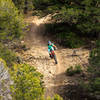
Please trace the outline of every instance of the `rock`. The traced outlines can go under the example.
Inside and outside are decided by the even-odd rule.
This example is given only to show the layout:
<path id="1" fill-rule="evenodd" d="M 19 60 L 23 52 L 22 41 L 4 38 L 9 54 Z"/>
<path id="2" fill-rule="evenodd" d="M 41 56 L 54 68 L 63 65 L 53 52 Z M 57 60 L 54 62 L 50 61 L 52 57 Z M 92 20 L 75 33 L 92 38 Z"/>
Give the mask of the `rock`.
<path id="1" fill-rule="evenodd" d="M 17 57 L 17 63 L 21 64 L 20 63 L 22 62 L 22 58 L 18 56 Z"/>
<path id="2" fill-rule="evenodd" d="M 10 92 L 10 87 L 11 83 L 10 85 L 11 81 L 10 76 L 7 69 L 5 64 L 3 60 L 0 59 L 0 95 L 1 99 L 0 100 L 12 100 L 12 98 Z"/>
<path id="3" fill-rule="evenodd" d="M 21 44 L 24 44 L 24 41 L 21 41 Z"/>

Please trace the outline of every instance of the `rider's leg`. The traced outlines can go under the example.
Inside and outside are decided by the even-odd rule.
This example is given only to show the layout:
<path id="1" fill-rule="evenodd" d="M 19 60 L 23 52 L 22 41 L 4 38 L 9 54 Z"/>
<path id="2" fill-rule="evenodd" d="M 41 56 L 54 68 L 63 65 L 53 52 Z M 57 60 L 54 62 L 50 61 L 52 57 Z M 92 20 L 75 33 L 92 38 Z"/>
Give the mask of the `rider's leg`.
<path id="1" fill-rule="evenodd" d="M 50 58 L 53 58 L 51 53 L 49 54 Z"/>

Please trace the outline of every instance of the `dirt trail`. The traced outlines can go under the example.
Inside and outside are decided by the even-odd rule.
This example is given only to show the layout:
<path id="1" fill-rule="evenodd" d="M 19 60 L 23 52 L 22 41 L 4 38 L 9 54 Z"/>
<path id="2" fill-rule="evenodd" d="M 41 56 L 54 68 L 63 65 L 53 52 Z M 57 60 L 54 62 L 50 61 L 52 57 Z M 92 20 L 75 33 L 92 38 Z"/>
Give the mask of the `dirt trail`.
<path id="1" fill-rule="evenodd" d="M 49 19 L 50 21 L 50 15 L 49 15 L 45 17 L 40 19 L 37 17 L 29 17 L 25 19 L 26 22 L 30 24 L 29 27 L 29 31 L 28 31 L 24 41 L 25 41 L 25 44 L 30 47 L 30 50 L 27 51 L 22 54 L 21 55 L 25 61 L 26 62 L 31 65 L 36 66 L 37 70 L 43 74 L 44 76 L 44 82 L 46 89 L 45 97 L 46 96 L 52 96 L 55 94 L 53 93 L 58 93 L 59 89 L 58 87 L 63 86 L 63 85 L 71 83 L 71 84 L 75 84 L 76 80 L 74 77 L 71 77 L 71 78 L 65 75 L 65 71 L 68 67 L 73 65 L 78 64 L 88 63 L 88 59 L 89 51 L 84 49 L 78 51 L 78 54 L 83 62 L 79 62 L 79 58 L 77 57 L 72 58 L 73 49 L 69 49 L 61 48 L 58 47 L 58 51 L 57 49 L 56 53 L 58 61 L 58 63 L 56 66 L 53 59 L 50 59 L 47 50 L 47 40 L 48 42 L 49 38 L 45 37 L 44 32 L 45 34 L 45 28 L 44 24 L 48 22 Z"/>

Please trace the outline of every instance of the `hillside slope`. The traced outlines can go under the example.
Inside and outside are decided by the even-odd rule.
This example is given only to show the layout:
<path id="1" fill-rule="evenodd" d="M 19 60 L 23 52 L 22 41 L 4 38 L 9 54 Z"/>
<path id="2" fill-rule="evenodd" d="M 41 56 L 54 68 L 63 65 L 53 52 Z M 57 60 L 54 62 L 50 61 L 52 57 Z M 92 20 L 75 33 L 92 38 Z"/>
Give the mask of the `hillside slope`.
<path id="1" fill-rule="evenodd" d="M 25 22 L 29 23 L 29 29 L 24 40 L 25 43 L 30 49 L 25 52 L 20 54 L 22 58 L 23 58 L 25 62 L 36 67 L 38 71 L 42 73 L 44 76 L 44 82 L 46 89 L 45 97 L 46 96 L 53 96 L 55 92 L 56 93 L 62 92 L 64 87 L 62 86 L 70 84 L 72 85 L 74 84 L 78 84 L 77 81 L 78 78 L 76 77 L 70 77 L 65 75 L 65 72 L 68 67 L 78 64 L 83 65 L 88 64 L 89 52 L 89 50 L 85 49 L 80 49 L 82 48 L 76 49 L 63 48 L 59 46 L 58 45 L 58 50 L 56 52 L 57 57 L 58 61 L 58 63 L 57 65 L 55 64 L 53 59 L 50 59 L 48 54 L 47 47 L 47 42 L 50 38 L 45 36 L 44 34 L 45 32 L 45 23 L 49 23 L 48 22 L 50 19 L 50 15 L 47 16 L 40 19 L 38 17 L 28 16 L 25 20 Z M 74 50 L 76 50 L 76 54 L 79 56 L 72 56 Z M 64 99 L 66 100 L 66 98 Z M 84 67 L 83 68 L 84 70 Z"/>

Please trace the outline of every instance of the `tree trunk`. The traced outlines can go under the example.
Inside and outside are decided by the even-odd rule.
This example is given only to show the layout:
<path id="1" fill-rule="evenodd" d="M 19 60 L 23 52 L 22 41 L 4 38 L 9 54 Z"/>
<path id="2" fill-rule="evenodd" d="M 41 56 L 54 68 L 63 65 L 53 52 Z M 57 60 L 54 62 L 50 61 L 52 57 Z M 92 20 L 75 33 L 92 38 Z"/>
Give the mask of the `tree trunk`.
<path id="1" fill-rule="evenodd" d="M 28 3 L 27 0 L 25 0 L 25 4 L 24 13 L 27 14 L 28 7 L 27 6 Z"/>

